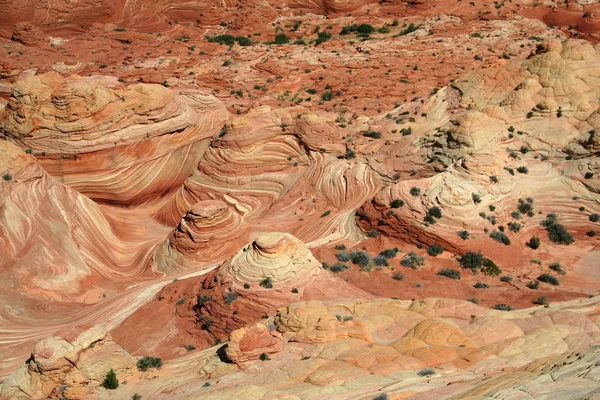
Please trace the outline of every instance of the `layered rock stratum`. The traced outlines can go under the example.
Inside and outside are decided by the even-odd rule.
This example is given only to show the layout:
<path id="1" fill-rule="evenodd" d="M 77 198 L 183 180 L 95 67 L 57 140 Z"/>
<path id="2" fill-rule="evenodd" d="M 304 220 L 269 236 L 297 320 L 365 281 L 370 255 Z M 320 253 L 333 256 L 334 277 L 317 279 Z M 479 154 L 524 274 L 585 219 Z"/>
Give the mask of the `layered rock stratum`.
<path id="1" fill-rule="evenodd" d="M 0 263 L 0 399 L 275 399 L 579 399 L 600 397 L 599 359 L 600 201 L 600 7 L 590 0 L 441 1 L 255 0 L 47 2 L 0 0 Z"/>

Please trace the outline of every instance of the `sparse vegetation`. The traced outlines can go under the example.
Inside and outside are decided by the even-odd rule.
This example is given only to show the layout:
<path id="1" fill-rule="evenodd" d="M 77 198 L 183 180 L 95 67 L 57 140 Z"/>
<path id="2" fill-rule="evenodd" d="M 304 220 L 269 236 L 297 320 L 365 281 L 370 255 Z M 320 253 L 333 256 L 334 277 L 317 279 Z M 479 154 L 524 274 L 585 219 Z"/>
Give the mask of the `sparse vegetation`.
<path id="1" fill-rule="evenodd" d="M 566 275 L 566 271 L 562 266 L 561 264 L 557 262 L 554 262 L 549 265 L 549 267 L 550 269 L 556 272 L 561 275 Z"/>
<path id="2" fill-rule="evenodd" d="M 396 273 L 391 277 L 395 280 L 400 280 L 400 281 L 404 279 L 404 275 L 401 273 Z"/>
<path id="3" fill-rule="evenodd" d="M 557 217 L 553 214 L 548 214 L 546 220 L 540 224 L 545 227 L 547 231 L 549 239 L 554 243 L 559 244 L 563 244 L 568 245 L 574 242 L 575 240 L 572 235 L 568 232 L 566 228 L 557 222 Z"/>
<path id="4" fill-rule="evenodd" d="M 106 376 L 102 384 L 103 387 L 110 390 L 113 390 L 119 387 L 119 383 L 115 373 L 113 369 L 110 369 L 110 370 Z"/>
<path id="5" fill-rule="evenodd" d="M 260 354 L 259 358 L 261 361 L 266 361 L 271 360 L 268 354 L 266 353 L 261 353 L 261 356 Z"/>
<path id="6" fill-rule="evenodd" d="M 530 289 L 534 290 L 538 289 L 539 285 L 539 282 L 537 281 L 529 281 L 526 286 Z"/>
<path id="7" fill-rule="evenodd" d="M 503 282 L 512 282 L 513 278 L 512 276 L 506 275 L 504 276 L 503 276 L 499 279 Z"/>
<path id="8" fill-rule="evenodd" d="M 265 288 L 273 288 L 273 285 L 272 280 L 270 277 L 266 277 L 266 278 L 262 280 L 259 284 L 261 286 Z"/>
<path id="9" fill-rule="evenodd" d="M 473 286 L 477 289 L 488 289 L 489 287 L 489 285 L 485 283 L 479 282 L 478 282 Z"/>
<path id="10" fill-rule="evenodd" d="M 438 275 L 447 277 L 452 279 L 459 280 L 461 279 L 461 275 L 459 271 L 452 269 L 442 269 L 436 274 Z"/>
<path id="11" fill-rule="evenodd" d="M 401 265 L 414 269 L 418 269 L 418 267 L 424 265 L 425 263 L 425 259 L 414 252 L 410 251 L 403 259 L 402 258 Z"/>
<path id="12" fill-rule="evenodd" d="M 393 249 L 387 249 L 382 251 L 379 255 L 380 255 L 388 259 L 390 259 L 396 257 L 396 256 L 399 251 L 398 247 Z"/>
<path id="13" fill-rule="evenodd" d="M 428 376 L 433 375 L 435 374 L 435 370 L 431 368 L 427 368 L 420 370 L 418 373 L 419 376 L 424 377 Z"/>
<path id="14" fill-rule="evenodd" d="M 496 304 L 493 309 L 505 311 L 509 311 L 514 310 L 514 308 L 508 305 L 504 304 Z"/>
<path id="15" fill-rule="evenodd" d="M 468 240 L 470 236 L 469 232 L 465 230 L 461 231 L 459 231 L 458 234 L 459 237 L 464 240 Z"/>
<path id="16" fill-rule="evenodd" d="M 411 196 L 416 197 L 417 197 L 421 194 L 421 190 L 420 189 L 416 187 L 412 187 L 410 190 L 410 192 Z"/>
<path id="17" fill-rule="evenodd" d="M 539 281 L 550 284 L 554 286 L 556 286 L 560 285 L 560 283 L 558 279 L 552 275 L 550 274 L 542 274 L 536 279 Z"/>
<path id="18" fill-rule="evenodd" d="M 160 369 L 162 366 L 162 362 L 161 358 L 155 357 L 146 356 L 139 359 L 138 358 L 137 364 L 137 368 L 141 371 L 146 371 L 150 369 Z"/>
<path id="19" fill-rule="evenodd" d="M 505 245 L 510 245 L 510 240 L 506 234 L 500 231 L 498 231 L 494 230 L 489 236 L 494 240 L 498 242 L 502 243 Z"/>
<path id="20" fill-rule="evenodd" d="M 541 241 L 538 236 L 533 236 L 527 243 L 526 241 L 526 245 L 532 249 L 538 249 L 541 243 Z"/>
<path id="21" fill-rule="evenodd" d="M 443 253 L 444 251 L 443 247 L 440 246 L 436 244 L 432 244 L 434 245 L 429 246 L 427 250 L 427 254 L 433 257 L 434 257 Z"/>
<path id="22" fill-rule="evenodd" d="M 239 293 L 237 292 L 230 292 L 223 295 L 223 296 L 225 303 L 229 305 L 233 303 L 239 296 Z"/>
<path id="23" fill-rule="evenodd" d="M 393 208 L 399 208 L 403 206 L 405 204 L 403 200 L 395 199 L 390 203 L 390 207 Z"/>

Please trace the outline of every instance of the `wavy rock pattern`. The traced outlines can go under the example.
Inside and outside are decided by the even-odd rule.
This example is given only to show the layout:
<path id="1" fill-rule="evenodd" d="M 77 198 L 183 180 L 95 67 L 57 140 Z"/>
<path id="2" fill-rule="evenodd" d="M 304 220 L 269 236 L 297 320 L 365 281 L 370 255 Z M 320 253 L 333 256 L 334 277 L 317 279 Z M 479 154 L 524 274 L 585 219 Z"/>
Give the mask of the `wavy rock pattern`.
<path id="1" fill-rule="evenodd" d="M 18 82 L 0 121 L 0 127 L 8 138 L 21 146 L 32 150 L 42 165 L 50 174 L 69 186 L 94 200 L 126 205 L 154 200 L 165 193 L 178 188 L 192 172 L 205 149 L 227 114 L 222 105 L 211 96 L 193 95 L 177 95 L 162 86 L 138 84 L 116 89 L 109 87 L 104 81 L 86 79 L 66 80 L 58 75 L 51 74 L 30 77 Z"/>

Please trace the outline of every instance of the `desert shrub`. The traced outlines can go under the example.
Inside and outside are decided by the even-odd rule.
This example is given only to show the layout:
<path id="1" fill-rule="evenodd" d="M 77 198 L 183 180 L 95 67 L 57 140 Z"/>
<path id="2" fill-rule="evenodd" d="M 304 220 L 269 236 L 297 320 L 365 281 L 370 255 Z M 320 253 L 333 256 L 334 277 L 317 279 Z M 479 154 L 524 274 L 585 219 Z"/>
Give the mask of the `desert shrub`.
<path id="1" fill-rule="evenodd" d="M 400 32 L 399 32 L 398 36 L 403 36 L 411 33 L 417 30 L 422 25 L 415 25 L 412 23 L 410 23 L 408 27 Z"/>
<path id="2" fill-rule="evenodd" d="M 521 229 L 521 224 L 512 222 L 507 223 L 509 230 L 516 233 L 520 231 Z"/>
<path id="3" fill-rule="evenodd" d="M 339 244 L 334 246 L 334 249 L 338 250 L 342 250 L 343 251 L 347 249 L 345 245 L 343 244 Z"/>
<path id="4" fill-rule="evenodd" d="M 336 258 L 341 262 L 346 262 L 350 261 L 350 255 L 342 251 L 335 253 Z"/>
<path id="5" fill-rule="evenodd" d="M 549 264 L 549 268 L 554 271 L 561 275 L 566 275 L 566 272 L 560 263 L 556 262 Z"/>
<path id="6" fill-rule="evenodd" d="M 435 224 L 436 222 L 435 218 L 428 214 L 426 214 L 424 218 L 424 222 L 426 222 L 428 224 Z"/>
<path id="7" fill-rule="evenodd" d="M 528 168 L 524 166 L 519 166 L 517 169 L 518 172 L 523 174 L 527 174 L 528 172 Z"/>
<path id="8" fill-rule="evenodd" d="M 513 278 L 512 276 L 506 275 L 504 276 L 503 276 L 499 279 L 503 282 L 512 282 Z"/>
<path id="9" fill-rule="evenodd" d="M 324 101 L 331 101 L 333 98 L 333 94 L 331 90 L 328 90 L 322 94 L 321 99 Z"/>
<path id="10" fill-rule="evenodd" d="M 369 237 L 374 238 L 379 236 L 379 232 L 377 230 L 373 229 L 369 230 L 367 233 L 368 238 Z"/>
<path id="11" fill-rule="evenodd" d="M 382 251 L 379 255 L 380 255 L 388 259 L 390 259 L 396 257 L 396 256 L 399 251 L 398 247 L 393 249 L 387 249 Z"/>
<path id="12" fill-rule="evenodd" d="M 373 258 L 375 265 L 380 266 L 389 266 L 388 259 L 385 257 L 381 255 L 377 255 L 377 256 Z"/>
<path id="13" fill-rule="evenodd" d="M 447 277 L 452 279 L 459 280 L 461 279 L 461 275 L 459 271 L 452 269 L 442 269 L 436 274 L 438 275 Z"/>
<path id="14" fill-rule="evenodd" d="M 538 249 L 541 243 L 541 241 L 538 236 L 533 236 L 527 243 L 526 241 L 526 245 L 532 249 Z"/>
<path id="15" fill-rule="evenodd" d="M 418 267 L 424 265 L 425 261 L 425 259 L 414 252 L 410 251 L 403 259 L 402 258 L 401 265 L 414 269 L 418 269 Z"/>
<path id="16" fill-rule="evenodd" d="M 444 249 L 440 246 L 436 244 L 432 244 L 434 245 L 429 246 L 427 250 L 427 254 L 433 257 L 434 257 L 443 253 L 444 251 Z"/>
<path id="17" fill-rule="evenodd" d="M 459 230 L 458 235 L 459 237 L 464 240 L 468 240 L 470 235 L 468 231 L 464 230 L 460 231 Z"/>
<path id="18" fill-rule="evenodd" d="M 410 190 L 410 192 L 411 196 L 416 197 L 417 197 L 421 194 L 421 190 L 420 189 L 416 187 L 412 187 Z"/>
<path id="19" fill-rule="evenodd" d="M 191 351 L 195 350 L 197 348 L 193 345 L 190 344 L 185 346 L 187 352 L 188 350 L 188 352 Z"/>
<path id="20" fill-rule="evenodd" d="M 489 236 L 494 240 L 498 242 L 502 243 L 505 245 L 510 245 L 510 240 L 507 235 L 500 231 L 498 231 L 494 230 Z"/>
<path id="21" fill-rule="evenodd" d="M 381 132 L 368 130 L 368 131 L 363 132 L 363 136 L 378 139 L 382 137 Z"/>
<path id="22" fill-rule="evenodd" d="M 519 199 L 517 207 L 519 212 L 523 214 L 528 214 L 528 213 L 533 211 L 533 207 L 532 203 L 528 201 L 524 201 L 523 199 Z"/>
<path id="23" fill-rule="evenodd" d="M 548 297 L 544 295 L 540 295 L 537 299 L 533 301 L 533 304 L 542 305 L 547 305 L 548 303 L 547 298 Z"/>
<path id="24" fill-rule="evenodd" d="M 2 175 L 3 180 L 8 182 L 9 181 L 12 179 L 12 175 L 8 173 L 6 173 Z"/>
<path id="25" fill-rule="evenodd" d="M 112 390 L 116 389 L 119 385 L 119 383 L 115 373 L 113 369 L 110 369 L 103 382 L 102 385 L 104 388 Z"/>
<path id="26" fill-rule="evenodd" d="M 382 394 L 372 398 L 372 400 L 388 400 L 388 398 L 387 394 L 383 393 L 385 394 Z"/>
<path id="27" fill-rule="evenodd" d="M 202 295 L 200 296 L 198 296 L 197 303 L 198 307 L 202 306 L 205 303 L 211 300 L 211 298 L 210 296 Z"/>
<path id="28" fill-rule="evenodd" d="M 473 286 L 477 289 L 485 289 L 489 288 L 489 285 L 481 282 L 478 282 Z"/>
<path id="29" fill-rule="evenodd" d="M 370 260 L 370 257 L 367 252 L 363 251 L 358 251 L 354 252 L 351 252 L 350 255 L 351 262 L 362 267 L 366 267 Z"/>
<path id="30" fill-rule="evenodd" d="M 586 234 L 588 237 L 592 237 L 596 236 L 596 232 L 593 230 L 589 230 L 591 231 L 586 232 Z"/>
<path id="31" fill-rule="evenodd" d="M 514 310 L 514 308 L 508 305 L 504 304 L 496 304 L 494 307 L 494 309 L 498 310 L 507 311 Z"/>
<path id="32" fill-rule="evenodd" d="M 550 274 L 542 274 L 536 279 L 539 281 L 550 284 L 556 286 L 560 285 L 560 283 L 558 279 L 552 275 Z"/>
<path id="33" fill-rule="evenodd" d="M 435 207 L 431 207 L 428 211 L 428 214 L 436 218 L 442 218 L 442 213 L 440 208 L 436 206 L 433 206 Z"/>
<path id="34" fill-rule="evenodd" d="M 273 288 L 272 280 L 270 277 L 266 277 L 266 278 L 262 280 L 259 284 L 261 286 L 265 288 Z"/>
<path id="35" fill-rule="evenodd" d="M 472 199 L 475 204 L 477 204 L 481 203 L 481 197 L 480 195 L 476 193 L 472 193 Z"/>
<path id="36" fill-rule="evenodd" d="M 567 231 L 565 227 L 558 223 L 556 215 L 552 214 L 548 214 L 546 220 L 542 221 L 541 225 L 545 227 L 547 231 L 549 239 L 554 243 L 558 244 L 562 244 L 569 245 L 575 241 L 572 235 Z"/>
<path id="37" fill-rule="evenodd" d="M 331 214 L 331 211 L 330 210 L 326 210 L 321 216 L 323 218 Z"/>
<path id="38" fill-rule="evenodd" d="M 261 353 L 261 356 L 260 354 L 259 358 L 261 361 L 266 361 L 271 360 L 268 354 L 266 353 Z"/>
<path id="39" fill-rule="evenodd" d="M 289 43 L 289 39 L 285 33 L 281 33 L 277 34 L 273 43 L 278 45 L 285 44 Z"/>
<path id="40" fill-rule="evenodd" d="M 141 400 L 142 398 L 142 396 L 140 394 L 136 393 L 132 396 L 132 400 Z"/>
<path id="41" fill-rule="evenodd" d="M 317 33 L 317 40 L 315 41 L 315 45 L 318 45 L 327 41 L 332 37 L 331 33 L 330 33 L 326 31 L 322 31 Z"/>
<path id="42" fill-rule="evenodd" d="M 251 285 L 250 287 L 250 284 L 246 283 L 245 282 L 243 287 L 246 289 L 250 289 Z M 326 267 L 326 265 L 324 262 L 323 265 L 322 265 L 324 269 L 328 269 Z"/>
<path id="43" fill-rule="evenodd" d="M 404 205 L 404 201 L 403 200 L 395 199 L 390 203 L 390 207 L 393 208 L 399 208 L 403 206 Z"/>
<path id="44" fill-rule="evenodd" d="M 335 273 L 338 273 L 343 271 L 346 269 L 350 268 L 347 264 L 339 263 L 339 262 L 329 267 L 329 270 Z"/>
<path id="45" fill-rule="evenodd" d="M 223 297 L 226 304 L 231 304 L 239 297 L 239 293 L 237 292 L 231 292 L 224 294 Z"/>
<path id="46" fill-rule="evenodd" d="M 459 262 L 462 268 L 470 269 L 474 271 L 478 271 L 482 266 L 485 258 L 480 252 L 474 253 L 476 252 L 467 251 L 464 255 L 460 257 Z"/>
<path id="47" fill-rule="evenodd" d="M 418 373 L 418 375 L 423 377 L 433 375 L 435 374 L 435 370 L 431 368 L 427 368 L 420 370 Z"/>
<path id="48" fill-rule="evenodd" d="M 235 38 L 233 35 L 227 34 L 222 34 L 224 35 L 212 36 L 208 36 L 206 37 L 207 41 L 216 43 L 220 44 L 224 44 L 229 46 L 233 46 L 235 42 Z"/>
<path id="49" fill-rule="evenodd" d="M 479 302 L 480 301 L 476 298 L 470 298 L 468 299 L 467 300 L 467 301 L 472 302 L 474 304 L 478 304 Z"/>
<path id="50" fill-rule="evenodd" d="M 596 213 L 594 214 L 593 214 L 588 217 L 590 222 L 596 222 L 600 221 L 600 215 Z"/>
<path id="51" fill-rule="evenodd" d="M 401 273 L 396 273 L 391 277 L 395 280 L 402 280 L 404 279 L 404 275 Z"/>
<path id="52" fill-rule="evenodd" d="M 484 258 L 481 269 L 481 271 L 484 275 L 491 276 L 495 276 L 499 275 L 502 271 L 493 261 L 487 258 Z"/>
<path id="53" fill-rule="evenodd" d="M 529 281 L 526 286 L 530 289 L 534 290 L 538 289 L 539 285 L 539 282 L 535 281 Z"/>
<path id="54" fill-rule="evenodd" d="M 162 362 L 161 358 L 155 357 L 146 356 L 139 359 L 138 358 L 137 364 L 137 368 L 141 371 L 146 371 L 153 368 L 158 369 L 162 368 Z"/>

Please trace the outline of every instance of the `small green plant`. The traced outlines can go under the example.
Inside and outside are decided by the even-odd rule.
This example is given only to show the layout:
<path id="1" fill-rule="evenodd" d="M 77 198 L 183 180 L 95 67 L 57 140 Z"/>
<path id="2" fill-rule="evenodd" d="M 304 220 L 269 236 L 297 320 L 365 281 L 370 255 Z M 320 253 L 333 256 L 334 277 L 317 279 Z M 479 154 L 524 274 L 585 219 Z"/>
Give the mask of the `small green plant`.
<path id="1" fill-rule="evenodd" d="M 481 203 L 481 196 L 479 194 L 473 193 L 472 192 L 472 196 L 471 196 L 474 203 L 477 204 Z"/>
<path id="2" fill-rule="evenodd" d="M 103 387 L 110 390 L 113 390 L 119 387 L 119 383 L 115 373 L 113 369 L 110 369 L 110 370 L 106 376 L 102 384 Z"/>
<path id="3" fill-rule="evenodd" d="M 419 376 L 424 377 L 428 376 L 433 375 L 435 374 L 435 370 L 431 368 L 427 368 L 420 370 L 418 373 Z"/>
<path id="4" fill-rule="evenodd" d="M 297 288 L 292 288 L 291 291 L 291 293 L 298 294 L 299 292 Z"/>
<path id="5" fill-rule="evenodd" d="M 266 277 L 266 278 L 262 280 L 259 284 L 261 286 L 265 288 L 273 288 L 273 285 L 272 280 L 270 277 Z"/>
<path id="6" fill-rule="evenodd" d="M 260 357 L 258 358 L 262 361 L 266 361 L 271 360 L 268 354 L 266 353 L 261 353 Z"/>
<path id="7" fill-rule="evenodd" d="M 428 213 L 428 215 L 439 219 L 442 218 L 442 213 L 440 208 L 436 206 L 429 208 Z"/>
<path id="8" fill-rule="evenodd" d="M 560 283 L 558 279 L 552 275 L 550 274 L 542 274 L 536 279 L 539 281 L 550 284 L 554 286 L 556 286 L 560 285 Z"/>
<path id="9" fill-rule="evenodd" d="M 595 214 L 591 214 L 588 218 L 590 222 L 594 222 L 595 223 L 599 221 L 600 221 L 600 215 L 596 213 Z"/>
<path id="10" fill-rule="evenodd" d="M 390 203 L 390 207 L 395 209 L 404 206 L 404 204 L 405 204 L 403 200 L 395 199 Z"/>
<path id="11" fill-rule="evenodd" d="M 458 232 L 458 236 L 463 240 L 468 240 L 470 236 L 469 232 L 465 230 Z"/>
<path id="12" fill-rule="evenodd" d="M 391 277 L 395 280 L 399 280 L 400 281 L 404 279 L 404 275 L 401 273 L 396 273 Z"/>
<path id="13" fill-rule="evenodd" d="M 427 254 L 433 257 L 437 256 L 443 253 L 444 251 L 443 247 L 440 246 L 436 244 L 432 244 L 434 245 L 429 246 L 427 250 Z"/>
<path id="14" fill-rule="evenodd" d="M 372 138 L 377 139 L 381 138 L 381 132 L 368 130 L 363 133 L 363 136 Z"/>
<path id="15" fill-rule="evenodd" d="M 496 304 L 493 309 L 505 311 L 509 311 L 514 310 L 514 308 L 508 305 L 504 304 Z"/>
<path id="16" fill-rule="evenodd" d="M 447 277 L 451 279 L 459 280 L 461 279 L 461 275 L 459 271 L 451 269 L 442 269 L 436 274 L 438 275 Z"/>
<path id="17" fill-rule="evenodd" d="M 416 197 L 417 197 L 421 194 L 421 190 L 420 189 L 416 187 L 412 187 L 410 190 L 410 192 L 411 196 Z"/>
<path id="18" fill-rule="evenodd" d="M 550 269 L 556 272 L 561 275 L 566 275 L 566 269 L 565 271 L 561 264 L 557 262 L 554 262 L 549 265 L 549 267 Z"/>
<path id="19" fill-rule="evenodd" d="M 528 172 L 528 168 L 524 166 L 519 166 L 517 169 L 518 172 L 522 174 L 527 174 Z"/>
<path id="20" fill-rule="evenodd" d="M 243 286 L 245 290 L 246 289 L 250 289 L 251 285 L 250 287 L 250 284 L 246 283 L 245 282 Z"/>
<path id="21" fill-rule="evenodd" d="M 559 244 L 563 244 L 568 245 L 574 242 L 575 240 L 571 234 L 567 231 L 565 227 L 558 223 L 556 215 L 552 214 L 548 214 L 546 220 L 540 224 L 545 227 L 547 231 L 549 239 L 554 243 Z"/>
<path id="22" fill-rule="evenodd" d="M 4 173 L 6 174 L 2 174 L 4 175 L 2 176 L 3 180 L 8 182 L 8 181 L 12 180 L 12 175 L 8 173 Z"/>
<path id="23" fill-rule="evenodd" d="M 132 397 L 132 400 L 141 400 L 142 398 L 143 397 L 139 394 L 135 393 Z"/>
<path id="24" fill-rule="evenodd" d="M 150 369 L 160 369 L 162 366 L 162 362 L 161 358 L 155 357 L 146 356 L 139 359 L 138 358 L 137 364 L 137 368 L 141 371 L 146 371 Z"/>
<path id="25" fill-rule="evenodd" d="M 506 234 L 500 231 L 498 231 L 494 230 L 489 236 L 494 240 L 498 242 L 502 243 L 505 245 L 510 245 L 510 240 Z"/>
<path id="26" fill-rule="evenodd" d="M 540 247 L 541 241 L 539 237 L 535 236 L 533 236 L 527 243 L 526 241 L 526 245 L 532 249 L 537 249 Z"/>
<path id="27" fill-rule="evenodd" d="M 281 45 L 289 43 L 289 39 L 285 33 L 280 33 L 275 36 L 274 44 Z"/>
<path id="28" fill-rule="evenodd" d="M 533 301 L 533 304 L 540 305 L 548 305 L 548 303 L 547 296 L 543 295 L 540 295 L 537 299 Z"/>
<path id="29" fill-rule="evenodd" d="M 411 251 L 402 259 L 401 264 L 402 265 L 416 270 L 420 266 L 424 265 L 425 263 L 425 259 L 414 252 Z"/>
<path id="30" fill-rule="evenodd" d="M 489 285 L 481 282 L 478 282 L 473 286 L 477 289 L 488 289 L 489 287 Z"/>
<path id="31" fill-rule="evenodd" d="M 512 276 L 506 275 L 500 278 L 501 281 L 504 282 L 509 283 L 507 282 L 512 282 L 513 278 Z"/>
<path id="32" fill-rule="evenodd" d="M 534 290 L 538 289 L 539 285 L 539 282 L 537 281 L 529 281 L 526 286 L 530 289 Z"/>
<path id="33" fill-rule="evenodd" d="M 223 296 L 225 303 L 229 305 L 233 303 L 239 296 L 239 293 L 237 292 L 230 292 L 223 295 Z"/>
<path id="34" fill-rule="evenodd" d="M 381 251 L 379 255 L 380 255 L 388 259 L 390 259 L 396 257 L 396 256 L 399 251 L 398 247 L 393 249 L 388 249 Z"/>

